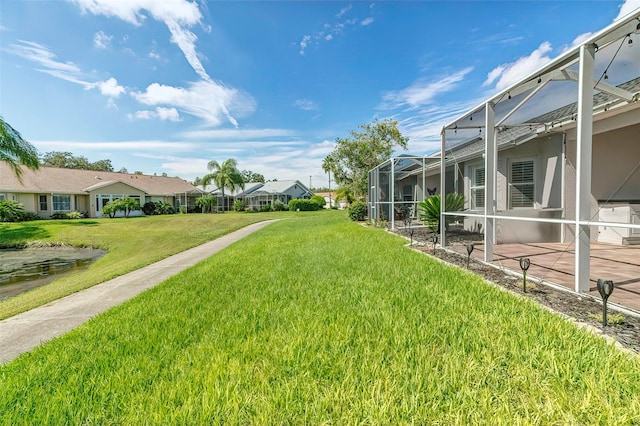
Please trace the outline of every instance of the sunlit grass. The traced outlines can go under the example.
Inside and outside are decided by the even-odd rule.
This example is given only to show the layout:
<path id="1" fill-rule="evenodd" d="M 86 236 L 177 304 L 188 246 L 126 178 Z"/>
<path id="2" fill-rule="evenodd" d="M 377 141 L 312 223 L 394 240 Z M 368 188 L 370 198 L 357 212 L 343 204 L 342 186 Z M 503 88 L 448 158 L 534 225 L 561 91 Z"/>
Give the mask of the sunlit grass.
<path id="1" fill-rule="evenodd" d="M 6 318 L 132 271 L 174 254 L 207 242 L 252 223 L 273 218 L 285 218 L 293 215 L 287 212 L 272 213 L 240 214 L 228 212 L 223 214 L 202 214 L 157 216 L 122 219 L 55 220 L 39 221 L 23 223 L 0 224 L 0 246 L 18 245 L 39 240 L 46 243 L 58 242 L 76 246 L 91 246 L 109 250 L 107 254 L 86 270 L 59 279 L 48 285 L 0 302 L 0 319 Z"/>
<path id="2" fill-rule="evenodd" d="M 275 223 L 121 306 L 99 316 L 78 329 L 0 368 L 0 424 L 489 424 L 627 424 L 640 422 L 640 371 L 638 360 L 610 345 L 602 339 L 533 304 L 487 285 L 479 278 L 403 248 L 404 241 L 381 230 L 362 227 L 347 220 L 342 212 L 298 217 Z"/>

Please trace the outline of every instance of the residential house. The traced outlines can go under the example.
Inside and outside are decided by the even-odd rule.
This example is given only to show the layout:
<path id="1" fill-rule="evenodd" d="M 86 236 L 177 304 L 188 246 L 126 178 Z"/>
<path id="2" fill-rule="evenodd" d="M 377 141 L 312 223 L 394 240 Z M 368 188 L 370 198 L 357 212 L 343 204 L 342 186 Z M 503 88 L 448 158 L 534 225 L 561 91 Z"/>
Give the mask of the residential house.
<path id="1" fill-rule="evenodd" d="M 515 243 L 563 243 L 575 248 L 574 291 L 584 292 L 590 289 L 590 255 L 592 243 L 630 244 L 640 239 L 640 41 L 640 11 L 636 10 L 519 81 L 443 126 L 440 151 L 423 157 L 402 156 L 388 160 L 369 173 L 369 218 L 389 221 L 392 228 L 398 225 L 398 211 L 402 206 L 415 207 L 417 202 L 432 193 L 456 193 L 465 195 L 465 210 L 451 214 L 443 204 L 443 214 L 461 217 L 467 230 L 480 230 L 484 236 L 483 253 L 485 262 L 493 262 L 496 245 Z M 441 227 L 440 244 L 446 244 L 446 227 Z"/>
<path id="2" fill-rule="evenodd" d="M 85 212 L 88 217 L 101 217 L 103 208 L 108 202 L 125 197 L 137 199 L 142 206 L 147 202 L 163 201 L 174 206 L 177 210 L 182 206 L 194 205 L 201 192 L 188 182 L 177 177 L 169 177 L 59 168 L 41 167 L 35 171 L 22 167 L 22 176 L 20 180 L 8 164 L 0 161 L 0 199 L 14 200 L 24 205 L 25 209 L 38 215 L 43 218 L 49 218 L 52 214 L 75 211 Z M 131 215 L 142 215 L 141 211 L 131 212 Z"/>
<path id="3" fill-rule="evenodd" d="M 273 208 L 275 202 L 279 201 L 286 205 L 293 199 L 310 199 L 314 194 L 303 184 L 297 180 L 288 180 L 284 181 L 269 181 L 247 193 L 244 196 L 244 201 L 247 209 L 252 210 L 261 210 L 265 205 L 269 205 Z"/>

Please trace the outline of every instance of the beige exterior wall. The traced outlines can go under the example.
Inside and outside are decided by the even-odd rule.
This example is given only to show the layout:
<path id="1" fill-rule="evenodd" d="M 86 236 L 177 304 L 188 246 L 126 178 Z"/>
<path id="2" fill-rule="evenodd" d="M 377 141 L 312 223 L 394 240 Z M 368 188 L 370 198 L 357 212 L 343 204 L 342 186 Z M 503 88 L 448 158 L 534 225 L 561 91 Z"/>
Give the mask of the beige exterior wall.
<path id="1" fill-rule="evenodd" d="M 591 195 L 591 216 L 594 221 L 598 221 L 599 201 L 640 200 L 640 170 L 637 163 L 640 158 L 640 124 L 637 124 L 593 135 Z M 565 200 L 566 209 L 565 214 L 567 219 L 575 219 L 576 163 L 577 144 L 575 131 L 568 132 L 566 148 L 567 154 Z M 574 226 L 566 225 L 564 242 L 571 242 L 575 237 Z M 591 240 L 596 242 L 598 234 L 598 227 L 594 225 L 591 229 Z"/>
<path id="2" fill-rule="evenodd" d="M 132 187 L 123 183 L 119 182 L 101 187 L 90 192 L 87 203 L 88 203 L 88 212 L 90 217 L 102 217 L 102 207 L 108 202 L 115 198 L 122 198 L 126 196 L 135 196 L 140 197 L 140 201 L 141 207 L 145 202 L 145 195 L 144 191 Z"/>

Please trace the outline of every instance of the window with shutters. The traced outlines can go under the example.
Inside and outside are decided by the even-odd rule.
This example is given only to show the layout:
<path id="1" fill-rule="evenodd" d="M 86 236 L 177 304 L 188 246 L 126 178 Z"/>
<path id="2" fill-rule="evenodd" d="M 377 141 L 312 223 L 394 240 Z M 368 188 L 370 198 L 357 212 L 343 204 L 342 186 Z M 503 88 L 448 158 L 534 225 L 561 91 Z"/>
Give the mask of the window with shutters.
<path id="1" fill-rule="evenodd" d="M 478 165 L 469 167 L 470 173 L 470 196 L 471 210 L 479 210 L 484 209 L 485 205 L 485 169 L 484 165 Z"/>
<path id="2" fill-rule="evenodd" d="M 510 208 L 529 208 L 534 207 L 535 183 L 535 164 L 533 159 L 523 160 L 511 161 L 510 167 L 509 202 Z"/>

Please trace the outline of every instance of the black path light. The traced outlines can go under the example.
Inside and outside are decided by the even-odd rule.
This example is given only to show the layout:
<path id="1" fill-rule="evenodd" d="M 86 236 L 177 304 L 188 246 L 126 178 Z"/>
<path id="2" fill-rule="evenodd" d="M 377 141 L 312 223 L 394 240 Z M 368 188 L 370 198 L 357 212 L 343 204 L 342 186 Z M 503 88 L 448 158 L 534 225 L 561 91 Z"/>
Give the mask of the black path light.
<path id="1" fill-rule="evenodd" d="M 472 243 L 468 244 L 467 244 L 466 248 L 468 256 L 467 259 L 467 269 L 469 269 L 469 266 L 471 254 L 473 252 L 474 248 L 474 244 Z"/>
<path id="2" fill-rule="evenodd" d="M 519 264 L 523 272 L 523 290 L 526 294 L 526 275 L 531 263 L 529 258 L 528 258 L 522 257 L 524 258 L 520 258 Z"/>
<path id="3" fill-rule="evenodd" d="M 614 284 L 612 280 L 608 280 L 598 279 L 597 282 L 597 288 L 603 300 L 603 327 L 607 325 L 607 301 L 609 297 L 612 293 L 614 289 Z"/>

